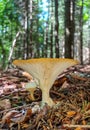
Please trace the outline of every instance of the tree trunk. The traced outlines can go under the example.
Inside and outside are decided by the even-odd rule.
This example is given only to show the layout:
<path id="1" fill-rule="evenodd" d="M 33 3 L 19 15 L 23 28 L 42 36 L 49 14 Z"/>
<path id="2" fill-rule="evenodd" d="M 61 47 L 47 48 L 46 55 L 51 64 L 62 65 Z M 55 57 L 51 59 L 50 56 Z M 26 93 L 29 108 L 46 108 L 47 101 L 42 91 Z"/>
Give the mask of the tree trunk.
<path id="1" fill-rule="evenodd" d="M 82 5 L 80 9 L 80 48 L 79 52 L 80 60 L 81 64 L 83 64 L 83 0 L 82 1 Z"/>
<path id="2" fill-rule="evenodd" d="M 58 0 L 55 0 L 55 43 L 56 53 L 56 57 L 59 58 L 59 37 L 58 39 L 59 31 L 59 26 L 58 13 Z"/>
<path id="3" fill-rule="evenodd" d="M 2 52 L 1 56 L 2 54 L 2 65 L 1 63 L 0 68 L 4 68 L 5 67 L 6 57 L 6 52 L 3 45 L 1 38 L 0 41 L 0 45 Z"/>
<path id="4" fill-rule="evenodd" d="M 50 56 L 52 59 L 53 55 L 53 23 L 51 23 L 51 30 L 50 41 L 51 41 L 50 46 Z"/>
<path id="5" fill-rule="evenodd" d="M 74 20 L 75 6 L 75 0 L 65 0 L 65 57 L 68 58 L 73 58 L 73 48 L 74 46 L 73 47 L 74 43 L 74 37 L 75 25 Z"/>
<path id="6" fill-rule="evenodd" d="M 28 45 L 27 41 L 27 37 L 28 33 L 27 34 L 28 24 L 28 20 L 27 22 L 28 18 L 26 17 L 28 17 L 27 13 L 28 15 L 28 0 L 26 0 L 25 3 L 25 9 L 24 18 L 25 16 L 24 21 L 24 28 L 25 32 L 24 37 L 24 49 L 23 58 L 26 59 L 27 59 L 28 55 L 27 54 L 27 43 Z"/>
<path id="7" fill-rule="evenodd" d="M 53 42 L 53 38 L 54 34 L 53 36 L 54 26 L 53 21 L 51 21 L 51 25 L 49 26 L 51 26 L 50 35 L 50 57 L 53 58 L 53 52 L 54 54 L 53 49 L 53 45 L 54 47 Z M 51 16 L 50 16 L 52 20 L 54 12 L 53 1 L 51 0 Z"/>

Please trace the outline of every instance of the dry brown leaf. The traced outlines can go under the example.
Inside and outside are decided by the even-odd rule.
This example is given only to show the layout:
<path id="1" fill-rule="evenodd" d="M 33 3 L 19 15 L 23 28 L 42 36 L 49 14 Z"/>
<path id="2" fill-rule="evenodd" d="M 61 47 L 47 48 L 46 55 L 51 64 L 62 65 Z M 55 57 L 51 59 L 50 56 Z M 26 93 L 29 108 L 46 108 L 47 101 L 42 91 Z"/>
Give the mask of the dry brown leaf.
<path id="1" fill-rule="evenodd" d="M 43 130 L 48 130 L 46 126 L 43 126 Z"/>
<path id="2" fill-rule="evenodd" d="M 30 118 L 32 114 L 32 110 L 30 109 L 28 109 L 25 117 L 23 122 L 25 122 Z"/>
<path id="3" fill-rule="evenodd" d="M 82 130 L 82 128 L 78 127 L 76 128 L 74 129 L 76 130 Z"/>
<path id="4" fill-rule="evenodd" d="M 27 111 L 22 110 L 24 111 L 18 113 L 13 116 L 12 117 L 10 120 L 15 123 L 20 123 L 24 121 L 27 114 Z"/>
<path id="5" fill-rule="evenodd" d="M 66 80 L 62 85 L 61 87 L 63 88 L 67 88 L 68 84 Z"/>
<path id="6" fill-rule="evenodd" d="M 86 125 L 86 121 L 84 119 L 82 122 L 83 125 Z"/>
<path id="7" fill-rule="evenodd" d="M 64 75 L 63 77 L 61 77 L 54 82 L 54 86 L 61 86 L 66 80 L 67 82 L 67 79 Z"/>
<path id="8" fill-rule="evenodd" d="M 5 100 L 1 100 L 0 103 L 0 107 L 4 109 L 8 109 L 11 108 L 11 103 L 9 99 L 3 99 Z"/>
<path id="9" fill-rule="evenodd" d="M 74 111 L 68 111 L 67 113 L 67 117 L 72 117 L 77 113 Z"/>
<path id="10" fill-rule="evenodd" d="M 11 125 L 11 128 L 14 123 L 15 125 L 17 122 L 18 126 L 19 128 L 20 126 L 20 125 L 23 121 L 23 123 L 28 120 L 30 119 L 28 118 L 30 118 L 32 114 L 32 110 L 30 109 L 26 110 L 22 110 L 21 112 L 19 111 L 13 110 L 8 112 L 3 116 L 2 121 L 2 127 L 6 122 L 10 128 Z M 13 123 L 13 124 L 12 124 L 12 123 Z"/>
<path id="11" fill-rule="evenodd" d="M 23 129 L 25 129 L 29 127 L 29 124 L 23 123 L 21 124 Z"/>
<path id="12" fill-rule="evenodd" d="M 63 119 L 62 122 L 64 124 L 69 124 L 70 125 L 71 124 L 71 120 L 67 119 L 69 118 L 67 117 Z"/>
<path id="13" fill-rule="evenodd" d="M 13 110 L 8 112 L 3 116 L 2 121 L 3 124 L 6 123 L 9 125 L 11 122 L 11 120 L 10 120 L 12 116 L 13 116 L 19 112 L 15 110 Z"/>
<path id="14" fill-rule="evenodd" d="M 83 116 L 79 113 L 77 113 L 74 118 L 75 121 L 77 121 L 81 119 L 82 117 Z"/>

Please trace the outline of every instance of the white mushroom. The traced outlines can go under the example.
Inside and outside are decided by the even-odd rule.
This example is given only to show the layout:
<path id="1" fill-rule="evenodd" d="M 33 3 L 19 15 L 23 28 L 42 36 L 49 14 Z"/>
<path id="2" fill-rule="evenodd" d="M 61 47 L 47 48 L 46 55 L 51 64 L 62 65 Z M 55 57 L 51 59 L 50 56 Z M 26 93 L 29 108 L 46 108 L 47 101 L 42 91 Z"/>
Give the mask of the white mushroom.
<path id="1" fill-rule="evenodd" d="M 35 78 L 38 79 L 39 83 L 39 86 L 42 91 L 42 102 L 44 102 L 48 104 L 49 106 L 53 106 L 54 104 L 53 100 L 50 98 L 49 93 L 50 89 L 52 86 L 58 75 L 62 73 L 65 69 L 76 64 L 78 64 L 78 61 L 72 59 L 60 58 L 39 58 L 37 59 L 20 60 L 16 60 L 12 63 L 19 67 L 23 69 L 30 74 Z"/>

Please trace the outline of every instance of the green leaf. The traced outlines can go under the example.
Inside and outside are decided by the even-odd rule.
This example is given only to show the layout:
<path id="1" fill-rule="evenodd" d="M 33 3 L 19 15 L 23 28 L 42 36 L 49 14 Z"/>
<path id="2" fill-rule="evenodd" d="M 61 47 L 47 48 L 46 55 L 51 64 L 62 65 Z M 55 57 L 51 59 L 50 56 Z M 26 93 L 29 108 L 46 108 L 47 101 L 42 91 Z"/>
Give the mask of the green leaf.
<path id="1" fill-rule="evenodd" d="M 2 13 L 4 11 L 5 7 L 5 3 L 1 2 L 0 3 L 0 13 Z"/>
<path id="2" fill-rule="evenodd" d="M 89 19 L 89 14 L 85 13 L 83 16 L 83 20 L 86 21 Z"/>

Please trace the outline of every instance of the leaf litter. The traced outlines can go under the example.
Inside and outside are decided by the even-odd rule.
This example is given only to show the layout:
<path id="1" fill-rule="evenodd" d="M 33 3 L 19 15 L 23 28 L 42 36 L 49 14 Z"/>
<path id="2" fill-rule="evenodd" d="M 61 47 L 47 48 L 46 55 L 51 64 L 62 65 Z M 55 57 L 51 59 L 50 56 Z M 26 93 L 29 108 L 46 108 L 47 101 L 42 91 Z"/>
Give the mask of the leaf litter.
<path id="1" fill-rule="evenodd" d="M 72 67 L 68 69 L 60 75 L 59 75 L 57 79 L 53 85 L 50 91 L 50 95 L 53 100 L 56 104 L 56 105 L 51 108 L 46 104 L 42 109 L 40 106 L 40 102 L 42 99 L 42 94 L 41 90 L 37 87 L 33 93 L 34 98 L 32 100 L 32 91 L 31 89 L 31 93 L 26 90 L 25 86 L 28 82 L 32 82 L 34 80 L 31 75 L 28 74 L 19 69 L 10 69 L 5 72 L 1 71 L 0 76 L 0 129 L 3 130 L 32 130 L 89 130 L 90 128 L 90 65 L 79 65 L 75 67 Z"/>

